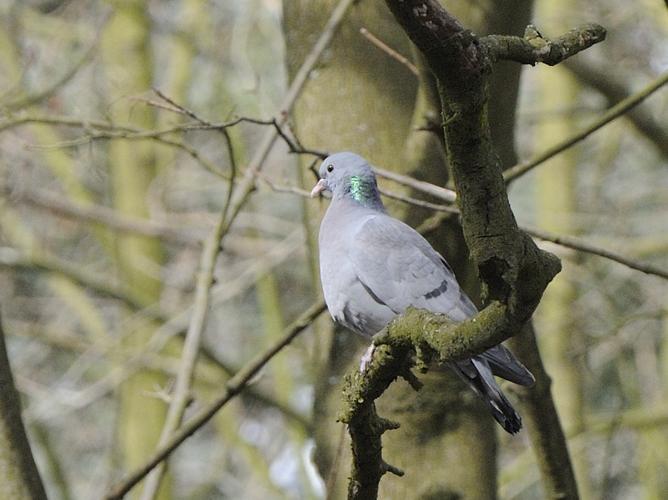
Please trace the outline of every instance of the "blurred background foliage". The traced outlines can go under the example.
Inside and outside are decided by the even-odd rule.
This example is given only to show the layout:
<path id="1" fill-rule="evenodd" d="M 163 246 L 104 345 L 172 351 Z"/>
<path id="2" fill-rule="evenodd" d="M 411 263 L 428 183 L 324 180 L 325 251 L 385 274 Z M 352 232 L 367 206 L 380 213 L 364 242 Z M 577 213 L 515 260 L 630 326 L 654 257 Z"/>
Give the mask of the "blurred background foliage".
<path id="1" fill-rule="evenodd" d="M 150 132 L 193 122 L 159 97 L 153 87 L 205 120 L 218 124 L 239 116 L 269 119 L 277 114 L 289 80 L 280 0 L 174 0 L 166 1 L 5 0 L 0 6 L 0 302 L 11 362 L 34 452 L 51 499 L 96 499 L 126 471 L 140 465 L 154 448 L 165 416 L 170 385 L 178 368 L 181 342 L 175 337 L 155 349 L 156 336 L 169 330 L 163 323 L 170 317 L 187 326 L 202 242 L 225 204 L 231 167 L 226 144 L 218 130 L 188 130 L 147 138 Z M 668 282 L 598 257 L 544 242 L 565 264 L 535 315 L 536 329 L 584 499 L 665 498 L 668 482 Z M 320 295 L 311 272 L 313 246 L 307 243 L 323 203 L 304 199 L 300 186 L 316 180 L 307 168 L 312 157 L 300 160 L 279 140 L 267 159 L 256 189 L 235 220 L 218 259 L 204 339 L 188 413 L 214 397 L 230 374 L 267 345 Z M 668 268 L 668 95 L 664 88 L 635 110 L 518 180 L 511 186 L 511 202 L 520 223 L 565 235 L 575 235 L 638 260 Z M 311 462 L 314 430 L 325 423 L 311 419 L 316 379 L 325 348 L 323 339 L 308 331 L 270 363 L 242 397 L 232 402 L 173 455 L 159 498 L 322 498 L 326 487 Z M 608 28 L 608 40 L 560 67 L 523 67 L 516 121 L 518 156 L 526 159 L 590 123 L 610 106 L 668 69 L 668 11 L 662 1 L 537 0 L 532 20 L 546 37 L 587 21 L 598 22 Z M 542 497 L 538 472 L 524 432 L 514 439 L 499 435 L 499 497 L 528 499 Z M 244 169 L 270 125 L 243 123 L 228 129 L 238 167 Z M 366 138 L 370 162 L 401 171 L 400 159 L 376 150 L 375 131 L 338 121 L 338 125 Z M 328 64 L 327 53 L 307 84 L 309 102 L 298 104 L 297 114 L 305 116 L 325 81 L 317 75 Z M 304 129 L 315 149 L 347 148 L 344 140 Z M 412 100 L 396 103 L 389 98 L 381 106 L 413 108 Z M 334 3 L 317 2 L 327 13 Z M 499 7 L 480 1 L 480 9 Z M 401 99 L 415 99 L 411 89 Z"/>

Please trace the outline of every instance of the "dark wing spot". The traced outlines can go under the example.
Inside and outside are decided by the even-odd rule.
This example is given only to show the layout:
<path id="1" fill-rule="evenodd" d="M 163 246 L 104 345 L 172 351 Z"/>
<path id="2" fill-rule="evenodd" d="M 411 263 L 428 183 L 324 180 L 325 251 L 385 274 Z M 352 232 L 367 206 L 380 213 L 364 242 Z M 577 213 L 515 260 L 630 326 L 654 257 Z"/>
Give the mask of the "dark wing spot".
<path id="1" fill-rule="evenodd" d="M 447 291 L 448 287 L 447 280 L 443 280 L 441 284 L 435 289 L 425 294 L 424 297 L 427 299 L 431 299 L 439 296 Z"/>
<path id="2" fill-rule="evenodd" d="M 360 281 L 363 287 L 375 302 L 381 305 L 386 305 L 366 284 Z"/>

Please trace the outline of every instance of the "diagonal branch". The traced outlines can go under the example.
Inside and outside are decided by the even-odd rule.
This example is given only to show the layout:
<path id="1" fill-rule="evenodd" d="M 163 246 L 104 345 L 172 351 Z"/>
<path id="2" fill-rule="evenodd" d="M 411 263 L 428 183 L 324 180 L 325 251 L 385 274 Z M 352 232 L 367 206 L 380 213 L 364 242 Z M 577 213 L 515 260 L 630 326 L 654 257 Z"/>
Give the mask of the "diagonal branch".
<path id="1" fill-rule="evenodd" d="M 565 63 L 565 67 L 583 84 L 601 93 L 610 104 L 625 100 L 633 94 L 620 79 L 614 74 L 609 67 L 599 67 L 573 58 Z M 668 131 L 663 123 L 656 119 L 648 108 L 639 106 L 629 110 L 626 116 L 644 136 L 652 142 L 665 158 L 668 158 Z"/>
<path id="2" fill-rule="evenodd" d="M 636 93 L 624 99 L 609 109 L 596 120 L 587 127 L 535 156 L 510 168 L 506 169 L 504 173 L 504 179 L 508 183 L 523 175 L 537 166 L 579 142 L 608 123 L 621 116 L 668 83 L 668 72 L 665 72 Z"/>
<path id="3" fill-rule="evenodd" d="M 113 487 L 105 497 L 108 500 L 119 500 L 147 475 L 151 470 L 167 458 L 173 451 L 211 419 L 226 404 L 245 389 L 249 383 L 272 358 L 288 345 L 303 331 L 325 310 L 325 303 L 321 301 L 314 304 L 286 329 L 283 336 L 265 351 L 259 354 L 240 369 L 225 385 L 225 389 L 219 397 L 198 412 L 170 437 L 164 446 L 155 451 L 146 463 Z"/>
<path id="4" fill-rule="evenodd" d="M 551 242 L 562 246 L 605 258 L 616 262 L 628 267 L 642 272 L 648 274 L 658 276 L 668 280 L 668 271 L 657 266 L 632 259 L 615 252 L 603 248 L 590 243 L 581 238 L 572 236 L 558 235 L 539 229 L 533 228 L 526 228 L 525 231 L 533 236 L 542 240 Z"/>

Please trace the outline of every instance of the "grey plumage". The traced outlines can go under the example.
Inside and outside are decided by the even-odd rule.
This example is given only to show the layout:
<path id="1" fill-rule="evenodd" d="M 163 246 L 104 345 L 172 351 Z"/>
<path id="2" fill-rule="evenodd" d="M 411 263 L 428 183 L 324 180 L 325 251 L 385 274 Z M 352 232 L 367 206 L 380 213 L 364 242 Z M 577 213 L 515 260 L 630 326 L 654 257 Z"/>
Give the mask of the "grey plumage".
<path id="1" fill-rule="evenodd" d="M 325 299 L 330 313 L 335 321 L 360 334 L 369 337 L 381 330 L 388 322 L 411 306 L 444 314 L 454 321 L 462 321 L 477 313 L 475 306 L 461 289 L 449 265 L 418 232 L 409 226 L 387 214 L 378 193 L 375 177 L 368 163 L 358 155 L 346 152 L 334 154 L 325 159 L 320 169 L 320 180 L 313 189 L 312 196 L 328 189 L 332 194 L 332 201 L 321 223 L 319 238 L 321 280 Z M 452 369 L 486 402 L 494 417 L 507 432 L 516 433 L 521 427 L 521 419 L 499 388 L 493 376 L 497 375 L 518 384 L 530 385 L 535 381 L 530 372 L 501 344 L 471 359 L 451 364 Z"/>

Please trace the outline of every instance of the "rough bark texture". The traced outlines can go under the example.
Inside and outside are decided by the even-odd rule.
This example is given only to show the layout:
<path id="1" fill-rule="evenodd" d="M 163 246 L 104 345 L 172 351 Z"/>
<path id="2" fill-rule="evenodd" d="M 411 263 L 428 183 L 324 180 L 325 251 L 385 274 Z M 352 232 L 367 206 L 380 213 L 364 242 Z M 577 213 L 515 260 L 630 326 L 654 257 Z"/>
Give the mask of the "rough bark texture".
<path id="1" fill-rule="evenodd" d="M 425 385 L 418 394 L 407 383 L 398 383 L 389 387 L 377 404 L 379 414 L 401 424 L 400 429 L 387 434 L 383 443 L 384 455 L 391 464 L 405 471 L 406 475 L 399 480 L 388 475 L 380 485 L 380 499 L 392 487 L 391 491 L 410 498 L 444 498 L 457 495 L 469 498 L 494 498 L 496 494 L 496 459 L 495 424 L 481 403 L 460 380 L 448 371 L 439 371 L 420 378 Z M 410 135 L 406 144 L 405 161 L 400 172 L 439 185 L 447 185 L 449 178 L 442 137 L 440 100 L 433 76 L 425 65 L 422 57 L 417 56 L 422 84 L 418 92 Z M 517 64 L 504 62 L 492 78 L 489 114 L 494 144 L 505 164 L 514 164 L 514 120 L 520 68 Z M 495 3 L 476 4 L 456 1 L 448 3 L 461 21 L 478 33 L 498 33 L 521 34 L 529 18 L 531 2 L 514 0 Z M 479 293 L 479 282 L 470 260 L 459 222 L 452 219 L 427 236 L 432 245 L 447 258 L 465 289 L 474 299 Z M 398 207 L 409 224 L 416 226 L 432 213 L 404 205 Z M 423 470 L 413 478 L 412 470 Z"/>
<path id="2" fill-rule="evenodd" d="M 395 377 L 407 373 L 402 361 L 407 353 L 415 352 L 419 359 L 449 361 L 471 356 L 513 335 L 528 321 L 539 301 L 545 288 L 561 267 L 555 257 L 538 249 L 528 236 L 518 229 L 506 195 L 500 162 L 494 151 L 488 121 L 489 77 L 494 61 L 506 58 L 532 64 L 543 61 L 555 63 L 604 39 L 606 30 L 596 25 L 588 25 L 570 32 L 554 41 L 544 39 L 532 28 L 526 30 L 524 38 L 503 36 L 479 37 L 464 27 L 434 0 L 423 1 L 387 0 L 387 4 L 405 31 L 422 52 L 437 80 L 443 115 L 446 148 L 463 221 L 464 236 L 483 283 L 485 296 L 489 299 L 489 305 L 473 319 L 457 325 L 451 325 L 442 317 L 419 311 L 410 311 L 390 324 L 377 343 L 390 345 L 374 361 L 371 368 L 363 375 L 351 373 L 346 386 L 346 405 L 341 419 L 349 425 L 355 453 L 350 483 L 349 499 L 374 498 L 377 493 L 377 479 L 386 471 L 397 472 L 385 463 L 380 452 L 380 437 L 389 426 L 376 412 L 374 402 Z M 556 432 L 539 425 L 537 437 L 555 438 L 567 470 L 563 479 L 574 483 L 567 454 L 556 415 L 553 408 L 549 415 L 556 419 Z M 577 498 L 577 489 L 559 492 L 569 498 Z M 542 458 L 552 465 L 557 461 L 547 454 Z M 540 359 L 535 346 L 530 353 Z M 526 45 L 536 48 L 526 51 Z M 388 373 L 385 363 L 392 367 Z"/>
<path id="3" fill-rule="evenodd" d="M 33 457 L 21 417 L 21 406 L 18 393 L 15 388 L 7 354 L 2 326 L 0 320 L 0 498 L 20 500 L 36 500 L 47 499 L 46 494 Z"/>

